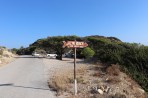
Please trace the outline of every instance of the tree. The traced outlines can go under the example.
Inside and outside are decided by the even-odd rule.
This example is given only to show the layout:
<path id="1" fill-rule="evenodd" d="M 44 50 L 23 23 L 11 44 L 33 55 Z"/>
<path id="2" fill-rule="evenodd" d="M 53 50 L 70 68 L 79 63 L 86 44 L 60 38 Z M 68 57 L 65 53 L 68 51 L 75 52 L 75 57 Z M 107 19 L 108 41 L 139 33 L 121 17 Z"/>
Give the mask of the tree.
<path id="1" fill-rule="evenodd" d="M 19 49 L 14 48 L 10 50 L 12 51 L 12 53 L 16 54 L 18 50 Z"/>
<path id="2" fill-rule="evenodd" d="M 46 55 L 46 51 L 42 49 L 35 49 L 35 51 L 33 51 L 42 55 Z"/>
<path id="3" fill-rule="evenodd" d="M 25 51 L 26 47 L 25 49 L 22 45 L 19 50 L 18 48 L 18 51 L 16 53 L 20 55 L 24 55 L 25 53 Z"/>
<path id="4" fill-rule="evenodd" d="M 84 48 L 82 51 L 83 56 L 84 55 L 86 59 L 88 59 L 94 56 L 95 52 L 89 47 Z"/>

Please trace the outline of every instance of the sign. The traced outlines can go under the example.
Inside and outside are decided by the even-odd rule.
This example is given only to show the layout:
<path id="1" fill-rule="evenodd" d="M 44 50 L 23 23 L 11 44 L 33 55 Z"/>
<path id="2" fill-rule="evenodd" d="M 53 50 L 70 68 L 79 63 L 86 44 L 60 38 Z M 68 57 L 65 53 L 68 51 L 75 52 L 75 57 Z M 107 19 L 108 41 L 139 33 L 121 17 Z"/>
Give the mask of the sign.
<path id="1" fill-rule="evenodd" d="M 66 41 L 68 42 L 63 41 L 64 45 L 63 44 L 63 48 L 67 47 L 68 48 L 83 48 L 88 46 L 89 45 L 85 42 L 81 41 Z"/>
<path id="2" fill-rule="evenodd" d="M 83 48 L 88 46 L 89 45 L 85 42 L 81 41 L 75 41 L 77 40 L 73 41 L 66 41 L 68 42 L 63 41 L 64 45 L 63 44 L 63 48 L 67 47 L 68 48 L 74 48 L 74 55 L 75 53 L 74 58 L 74 91 L 76 96 L 77 94 L 77 86 L 76 73 L 76 48 Z"/>

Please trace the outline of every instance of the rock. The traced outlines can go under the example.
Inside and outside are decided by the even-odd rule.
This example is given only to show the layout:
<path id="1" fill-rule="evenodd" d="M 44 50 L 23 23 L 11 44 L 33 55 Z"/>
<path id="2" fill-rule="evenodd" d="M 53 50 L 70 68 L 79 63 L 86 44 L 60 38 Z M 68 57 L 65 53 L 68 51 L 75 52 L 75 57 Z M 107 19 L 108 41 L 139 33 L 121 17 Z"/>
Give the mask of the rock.
<path id="1" fill-rule="evenodd" d="M 116 87 L 117 90 L 119 90 L 119 87 Z"/>
<path id="2" fill-rule="evenodd" d="M 128 91 L 124 89 L 123 92 L 127 95 L 129 95 Z"/>
<path id="3" fill-rule="evenodd" d="M 87 86 L 87 90 L 90 90 L 90 86 Z"/>
<path id="4" fill-rule="evenodd" d="M 91 93 L 94 94 L 98 93 L 97 88 L 98 87 L 92 87 Z"/>
<path id="5" fill-rule="evenodd" d="M 109 80 L 108 76 L 105 80 L 107 82 Z"/>
<path id="6" fill-rule="evenodd" d="M 99 89 L 101 86 L 99 83 L 96 87 Z"/>
<path id="7" fill-rule="evenodd" d="M 103 91 L 100 89 L 98 89 L 98 93 L 102 95 L 103 95 Z"/>
<path id="8" fill-rule="evenodd" d="M 105 90 L 106 93 L 109 93 L 110 89 L 111 88 L 107 86 L 107 88 Z"/>
<path id="9" fill-rule="evenodd" d="M 138 89 L 141 93 L 145 93 L 145 91 L 143 89 L 139 88 Z"/>
<path id="10" fill-rule="evenodd" d="M 105 89 L 104 86 L 101 86 L 100 88 L 104 93 Z"/>

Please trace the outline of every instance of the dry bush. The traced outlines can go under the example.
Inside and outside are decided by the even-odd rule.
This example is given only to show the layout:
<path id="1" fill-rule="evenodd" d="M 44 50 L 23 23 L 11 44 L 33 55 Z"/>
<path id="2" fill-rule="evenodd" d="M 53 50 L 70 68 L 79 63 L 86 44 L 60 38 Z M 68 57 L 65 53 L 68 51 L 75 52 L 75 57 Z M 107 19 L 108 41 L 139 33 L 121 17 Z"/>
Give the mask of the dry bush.
<path id="1" fill-rule="evenodd" d="M 85 66 L 79 66 L 81 67 L 77 68 L 77 74 L 84 75 L 86 71 L 86 70 Z"/>
<path id="2" fill-rule="evenodd" d="M 67 90 L 67 86 L 70 81 L 71 79 L 72 81 L 71 77 L 72 78 L 69 73 L 57 73 L 50 79 L 53 80 L 48 82 L 49 86 L 49 87 L 58 92 L 66 91 Z"/>
<path id="3" fill-rule="evenodd" d="M 96 72 L 92 75 L 95 77 L 100 77 L 102 74 L 100 72 Z"/>
<path id="4" fill-rule="evenodd" d="M 74 81 L 73 70 L 71 69 L 63 69 L 65 70 L 60 70 L 56 72 L 58 73 L 55 73 L 53 77 L 49 80 L 48 84 L 50 88 L 52 88 L 55 92 L 56 90 L 58 95 L 63 92 L 68 91 L 66 92 L 70 92 L 70 89 L 72 88 L 68 87 L 72 84 L 70 83 L 74 83 Z M 80 83 L 84 83 L 85 81 L 83 77 L 83 76 L 85 72 L 85 68 L 82 66 L 80 67 L 78 67 L 77 70 L 77 82 Z"/>
<path id="5" fill-rule="evenodd" d="M 3 51 L 4 50 L 0 49 L 0 55 L 3 55 Z"/>
<path id="6" fill-rule="evenodd" d="M 84 93 L 86 94 L 78 94 L 75 96 L 76 95 L 71 95 L 65 98 L 92 98 L 90 94 L 88 93 Z"/>
<path id="7" fill-rule="evenodd" d="M 121 82 L 120 78 L 114 76 L 114 77 L 111 76 L 107 78 L 106 81 L 106 82 L 114 84 Z"/>
<path id="8" fill-rule="evenodd" d="M 1 58 L 1 62 L 6 62 L 6 58 Z"/>
<path id="9" fill-rule="evenodd" d="M 146 93 L 144 93 L 144 98 L 148 98 L 148 92 Z"/>
<path id="10" fill-rule="evenodd" d="M 115 98 L 125 98 L 127 97 L 123 94 L 117 93 L 112 97 Z"/>
<path id="11" fill-rule="evenodd" d="M 77 77 L 77 82 L 80 83 L 84 83 L 85 81 L 83 77 L 81 76 L 79 77 Z"/>
<path id="12" fill-rule="evenodd" d="M 3 57 L 5 57 L 9 58 L 11 56 L 8 54 L 3 54 Z"/>
<path id="13" fill-rule="evenodd" d="M 84 78 L 81 76 L 79 76 L 75 79 L 77 79 L 77 83 L 81 83 L 82 84 L 83 83 L 84 85 L 85 81 Z M 74 81 L 73 77 L 69 78 L 68 77 L 69 83 L 74 83 Z"/>
<path id="14" fill-rule="evenodd" d="M 120 73 L 119 65 L 117 65 L 113 64 L 107 68 L 106 71 L 108 74 L 114 76 L 118 76 Z"/>

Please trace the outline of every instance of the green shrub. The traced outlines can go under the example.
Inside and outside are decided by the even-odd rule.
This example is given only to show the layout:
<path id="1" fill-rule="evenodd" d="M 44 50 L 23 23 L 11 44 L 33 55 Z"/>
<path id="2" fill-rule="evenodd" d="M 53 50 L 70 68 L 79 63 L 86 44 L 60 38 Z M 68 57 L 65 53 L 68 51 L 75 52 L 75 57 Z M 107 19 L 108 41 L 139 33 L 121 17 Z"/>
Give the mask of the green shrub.
<path id="1" fill-rule="evenodd" d="M 84 55 L 86 59 L 88 59 L 94 56 L 95 53 L 91 48 L 87 47 L 82 50 L 82 54 Z"/>
<path id="2" fill-rule="evenodd" d="M 43 55 L 46 55 L 46 51 L 42 49 L 35 49 L 35 52 Z"/>

